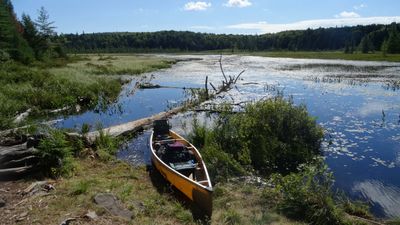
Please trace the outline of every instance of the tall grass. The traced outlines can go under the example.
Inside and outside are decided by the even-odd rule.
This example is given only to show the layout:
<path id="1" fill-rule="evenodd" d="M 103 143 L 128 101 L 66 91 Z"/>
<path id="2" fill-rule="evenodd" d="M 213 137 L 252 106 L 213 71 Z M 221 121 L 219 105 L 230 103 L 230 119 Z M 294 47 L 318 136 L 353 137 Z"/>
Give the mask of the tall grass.
<path id="1" fill-rule="evenodd" d="M 0 62 L 0 103 L 0 129 L 12 127 L 15 116 L 31 108 L 34 115 L 40 115 L 46 110 L 62 108 L 78 104 L 85 107 L 94 108 L 101 100 L 106 103 L 114 101 L 120 92 L 121 87 L 124 82 L 119 76 L 105 76 L 108 75 L 120 75 L 122 74 L 133 75 L 168 67 L 176 61 L 155 57 L 125 55 L 123 56 L 90 56 L 71 57 L 69 61 L 62 60 L 36 63 L 29 67 L 12 61 Z"/>
<path id="2" fill-rule="evenodd" d="M 76 104 L 84 104 L 89 107 L 96 105 L 100 97 L 108 99 L 113 99 L 118 95 L 121 89 L 121 83 L 118 79 L 114 79 L 101 77 L 93 77 L 90 82 L 82 82 L 78 79 L 71 79 L 65 76 L 57 76 L 45 70 L 36 68 L 32 68 L 13 62 L 8 62 L 0 64 L 0 99 L 2 103 L 0 107 L 0 129 L 9 128 L 12 124 L 13 118 L 18 114 L 23 112 L 31 108 L 34 114 L 40 114 L 44 110 L 62 108 L 66 106 L 72 106 Z"/>

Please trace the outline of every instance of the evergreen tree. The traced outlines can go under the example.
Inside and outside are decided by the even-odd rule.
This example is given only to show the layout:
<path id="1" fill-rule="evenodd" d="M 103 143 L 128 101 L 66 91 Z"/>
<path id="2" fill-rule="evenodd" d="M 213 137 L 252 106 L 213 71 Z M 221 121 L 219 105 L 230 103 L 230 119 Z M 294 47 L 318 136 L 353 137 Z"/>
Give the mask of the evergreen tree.
<path id="1" fill-rule="evenodd" d="M 26 40 L 22 38 L 21 32 L 23 32 L 22 26 L 16 18 L 13 9 L 13 7 L 10 0 L 0 0 L 0 50 L 7 53 L 12 59 L 26 63 L 32 62 L 33 58 L 33 52 Z"/>
<path id="2" fill-rule="evenodd" d="M 387 40 L 387 53 L 400 53 L 400 36 L 397 30 L 397 27 L 395 23 L 392 23 L 391 28 L 389 34 L 389 36 Z"/>
<path id="3" fill-rule="evenodd" d="M 381 49 L 383 56 L 387 57 L 385 56 L 387 56 L 388 46 L 388 41 L 386 40 L 382 43 L 381 48 Z"/>
<path id="4" fill-rule="evenodd" d="M 39 11 L 39 15 L 35 22 L 36 22 L 36 24 L 40 34 L 45 37 L 48 38 L 55 35 L 57 33 L 53 30 L 57 27 L 53 26 L 54 22 L 55 21 L 49 21 L 49 15 L 47 11 L 44 7 L 41 7 Z"/>
<path id="5" fill-rule="evenodd" d="M 362 39 L 360 43 L 360 49 L 362 53 L 367 53 L 371 51 L 374 51 L 374 47 L 369 37 L 369 35 L 365 35 Z"/>
<path id="6" fill-rule="evenodd" d="M 47 43 L 46 39 L 42 38 L 39 34 L 38 30 L 35 24 L 29 15 L 23 14 L 22 17 L 22 24 L 24 29 L 23 36 L 28 43 L 34 51 L 36 59 L 40 59 L 42 56 L 47 47 Z"/>

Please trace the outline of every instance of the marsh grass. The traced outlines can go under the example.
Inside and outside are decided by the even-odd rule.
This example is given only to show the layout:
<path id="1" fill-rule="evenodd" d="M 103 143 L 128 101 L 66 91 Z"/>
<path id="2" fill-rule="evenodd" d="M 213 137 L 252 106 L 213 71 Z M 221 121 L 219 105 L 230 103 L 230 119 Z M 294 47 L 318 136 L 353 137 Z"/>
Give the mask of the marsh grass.
<path id="1" fill-rule="evenodd" d="M 29 67 L 15 62 L 9 61 L 0 63 L 0 103 L 0 129 L 4 129 L 19 125 L 13 123 L 14 118 L 19 114 L 31 108 L 33 117 L 39 116 L 48 110 L 57 109 L 67 107 L 72 107 L 78 104 L 86 108 L 94 108 L 102 101 L 105 105 L 115 100 L 118 96 L 125 82 L 119 75 L 134 75 L 159 69 L 170 67 L 175 61 L 153 56 L 117 55 L 81 55 L 77 56 L 71 56 L 69 60 L 62 59 L 45 62 L 37 62 Z"/>
<path id="2" fill-rule="evenodd" d="M 123 55 L 116 55 L 109 54 L 105 55 L 85 55 L 85 60 L 80 61 L 70 64 L 66 67 L 58 68 L 54 68 L 50 71 L 61 76 L 65 75 L 69 76 L 73 74 L 79 77 L 90 75 L 135 75 L 169 67 L 176 62 L 173 60 L 152 56 Z"/>

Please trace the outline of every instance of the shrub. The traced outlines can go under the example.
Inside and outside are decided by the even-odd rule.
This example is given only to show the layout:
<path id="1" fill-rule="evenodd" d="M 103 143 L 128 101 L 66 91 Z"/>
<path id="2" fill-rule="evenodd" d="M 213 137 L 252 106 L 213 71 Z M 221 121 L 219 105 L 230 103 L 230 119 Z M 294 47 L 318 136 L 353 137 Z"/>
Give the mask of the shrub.
<path id="1" fill-rule="evenodd" d="M 215 125 L 210 129 L 200 126 L 194 121 L 194 130 L 189 139 L 197 146 L 202 147 L 207 160 L 213 159 L 213 153 L 217 159 L 219 158 L 238 163 L 243 166 L 251 166 L 260 173 L 265 175 L 270 173 L 279 172 L 285 174 L 296 170 L 299 165 L 311 161 L 315 156 L 320 154 L 320 145 L 323 135 L 323 131 L 316 123 L 315 118 L 310 117 L 304 106 L 295 106 L 292 102 L 284 100 L 281 96 L 276 98 L 270 99 L 247 105 L 243 113 L 225 113 L 221 114 Z M 213 164 L 211 161 L 206 162 Z"/>
<path id="2" fill-rule="evenodd" d="M 41 141 L 39 145 L 37 154 L 40 160 L 40 164 L 44 173 L 48 175 L 55 176 L 61 176 L 63 175 L 68 176 L 72 174 L 75 168 L 74 164 L 74 160 L 72 154 L 72 148 L 70 143 L 66 139 L 64 133 L 58 130 L 49 130 L 49 136 Z"/>
<path id="3" fill-rule="evenodd" d="M 222 181 L 226 181 L 229 177 L 236 176 L 240 176 L 246 174 L 244 167 L 239 163 L 231 156 L 217 146 L 214 145 L 203 148 L 202 152 L 202 156 L 206 163 L 211 179 L 215 182 Z"/>
<path id="4" fill-rule="evenodd" d="M 299 173 L 292 173 L 284 177 L 278 175 L 274 178 L 277 184 L 277 188 L 281 194 L 281 199 L 278 203 L 277 207 L 280 212 L 290 218 L 298 220 L 304 220 L 309 223 L 318 225 L 329 224 L 344 224 L 343 217 L 343 212 L 336 206 L 331 189 L 333 182 L 333 178 L 332 173 L 328 172 L 327 167 L 324 163 L 319 162 L 313 165 L 304 166 Z"/>

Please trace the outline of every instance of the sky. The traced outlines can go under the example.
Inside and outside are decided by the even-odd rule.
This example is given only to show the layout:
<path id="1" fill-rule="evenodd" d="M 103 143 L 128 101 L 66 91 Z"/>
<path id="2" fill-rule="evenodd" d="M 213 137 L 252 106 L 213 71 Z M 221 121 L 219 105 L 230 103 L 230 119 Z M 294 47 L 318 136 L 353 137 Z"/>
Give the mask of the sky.
<path id="1" fill-rule="evenodd" d="M 188 31 L 214 33 L 249 34 L 275 33 L 280 31 L 324 27 L 335 27 L 372 24 L 388 24 L 392 22 L 400 22 L 400 0 L 394 0 L 198 0 L 74 0 L 12 0 L 16 14 L 20 17 L 24 13 L 36 19 L 39 9 L 43 6 L 49 13 L 51 21 L 55 21 L 56 31 L 60 33 L 125 32 L 142 32 L 168 30 Z"/>

